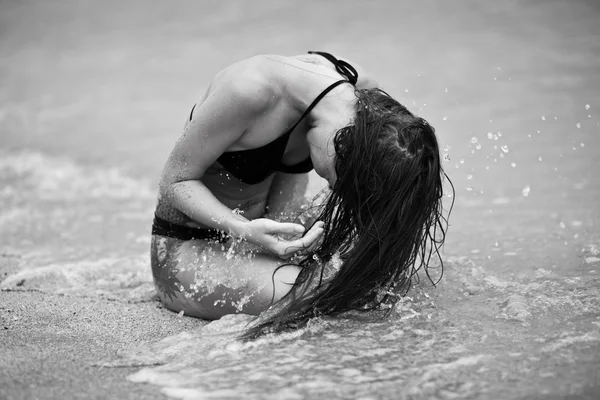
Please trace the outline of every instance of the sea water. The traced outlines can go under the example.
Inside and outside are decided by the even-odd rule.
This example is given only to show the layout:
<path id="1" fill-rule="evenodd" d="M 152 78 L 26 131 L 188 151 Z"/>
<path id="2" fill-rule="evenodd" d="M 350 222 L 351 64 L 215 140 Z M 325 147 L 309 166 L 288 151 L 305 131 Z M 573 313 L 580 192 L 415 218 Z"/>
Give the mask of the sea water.
<path id="1" fill-rule="evenodd" d="M 227 316 L 218 321 L 197 324 L 199 328 L 121 352 L 109 360 L 98 360 L 97 367 L 135 366 L 141 369 L 128 377 L 131 381 L 156 385 L 169 397 L 186 399 L 209 398 L 299 398 L 327 396 L 339 398 L 463 398 L 501 392 L 509 398 L 547 393 L 584 393 L 596 379 L 600 342 L 600 242 L 581 245 L 575 258 L 558 263 L 555 257 L 539 268 L 530 268 L 519 256 L 529 250 L 514 246 L 502 248 L 495 242 L 490 249 L 473 250 L 462 256 L 444 255 L 444 277 L 436 288 L 422 276 L 386 319 L 382 314 L 351 313 L 337 318 L 315 318 L 303 329 L 244 343 L 237 338 L 254 318 L 246 315 Z M 98 296 L 124 302 L 156 301 L 146 251 L 148 241 L 143 229 L 136 233 L 135 225 L 147 220 L 153 197 L 146 182 L 130 179 L 114 170 L 95 172 L 65 159 L 47 157 L 35 152 L 3 154 L 0 175 L 10 185 L 1 193 L 4 204 L 10 204 L 11 213 L 2 213 L 5 255 L 21 253 L 25 267 L 2 281 L 2 288 L 25 286 L 50 292 L 84 296 Z M 138 221 L 127 235 L 133 244 L 114 247 L 114 251 L 93 253 L 96 246 L 81 240 L 90 229 L 111 229 L 112 219 L 105 212 L 118 209 L 118 226 L 126 226 L 126 221 Z M 581 233 L 583 242 L 595 236 L 581 228 L 587 221 L 570 222 L 568 228 Z M 62 248 L 49 236 L 33 245 L 36 234 L 51 231 L 61 237 Z M 502 263 L 514 264 L 515 273 L 496 273 Z M 104 215 L 91 204 L 100 197 L 105 208 Z M 26 227 L 31 230 L 27 241 L 15 233 Z M 432 264 L 432 275 L 441 272 L 438 264 Z M 105 251 L 113 246 L 108 239 L 101 247 Z M 45 210 L 43 220 L 32 209 Z M 70 181 L 69 190 L 61 189 L 66 181 Z M 66 209 L 60 206 L 66 201 L 72 206 Z M 69 227 L 60 229 L 69 220 Z"/>

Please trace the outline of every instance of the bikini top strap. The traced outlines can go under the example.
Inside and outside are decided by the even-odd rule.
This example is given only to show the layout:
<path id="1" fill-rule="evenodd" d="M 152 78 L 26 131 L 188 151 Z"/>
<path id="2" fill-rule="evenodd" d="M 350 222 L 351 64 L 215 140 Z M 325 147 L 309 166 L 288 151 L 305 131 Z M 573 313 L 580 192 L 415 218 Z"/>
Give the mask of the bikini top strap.
<path id="1" fill-rule="evenodd" d="M 341 74 L 346 77 L 351 84 L 356 85 L 358 78 L 358 74 L 355 68 L 351 65 L 345 61 L 338 59 L 329 53 L 317 51 L 309 51 L 308 54 L 316 54 L 321 56 L 333 63 L 337 71 Z"/>
<path id="2" fill-rule="evenodd" d="M 343 83 L 347 83 L 349 82 L 344 80 L 340 80 L 335 82 L 322 91 L 308 107 L 299 119 L 287 132 L 285 136 L 290 134 L 297 126 L 312 110 L 324 96 L 328 94 L 331 90 Z"/>

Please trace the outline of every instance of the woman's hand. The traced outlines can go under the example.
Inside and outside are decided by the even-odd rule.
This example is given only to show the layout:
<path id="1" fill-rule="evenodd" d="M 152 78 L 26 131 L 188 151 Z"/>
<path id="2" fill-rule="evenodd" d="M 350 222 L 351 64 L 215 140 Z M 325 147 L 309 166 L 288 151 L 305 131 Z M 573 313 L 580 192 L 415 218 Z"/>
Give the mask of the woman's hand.
<path id="1" fill-rule="evenodd" d="M 311 247 L 323 233 L 323 222 L 317 222 L 312 227 L 303 237 L 297 239 L 293 239 L 294 236 L 304 233 L 305 229 L 302 225 L 293 223 L 278 222 L 265 218 L 261 218 L 246 222 L 243 237 L 250 242 L 254 244 L 259 245 L 282 258 L 289 258 L 299 251 L 310 249 Z"/>

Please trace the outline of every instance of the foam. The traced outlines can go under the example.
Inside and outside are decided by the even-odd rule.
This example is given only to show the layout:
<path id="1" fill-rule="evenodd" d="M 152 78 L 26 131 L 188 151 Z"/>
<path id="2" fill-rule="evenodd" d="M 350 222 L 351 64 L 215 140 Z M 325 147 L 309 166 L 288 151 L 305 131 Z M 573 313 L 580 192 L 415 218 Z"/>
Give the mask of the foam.
<path id="1" fill-rule="evenodd" d="M 80 166 L 68 158 L 48 156 L 38 152 L 24 150 L 17 153 L 0 152 L 0 180 L 6 185 L 0 193 L 0 198 L 17 198 L 23 195 L 23 191 L 33 193 L 37 199 L 46 200 L 62 200 L 79 201 L 91 199 L 146 199 L 153 198 L 155 194 L 148 182 L 127 177 L 116 168 L 100 169 Z"/>

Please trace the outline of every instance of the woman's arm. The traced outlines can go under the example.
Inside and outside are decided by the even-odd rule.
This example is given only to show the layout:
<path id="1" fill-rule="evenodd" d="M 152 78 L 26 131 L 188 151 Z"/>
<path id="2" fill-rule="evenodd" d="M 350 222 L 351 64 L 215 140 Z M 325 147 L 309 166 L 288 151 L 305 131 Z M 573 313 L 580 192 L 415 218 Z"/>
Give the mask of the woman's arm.
<path id="1" fill-rule="evenodd" d="M 240 234 L 240 223 L 248 220 L 235 214 L 215 197 L 200 180 L 207 168 L 215 162 L 219 156 L 225 152 L 228 147 L 240 138 L 257 114 L 263 112 L 269 105 L 267 100 L 272 97 L 264 92 L 268 90 L 257 82 L 247 81 L 225 82 L 211 92 L 200 106 L 196 108 L 192 119 L 175 145 L 164 167 L 160 183 L 161 196 L 169 201 L 171 205 L 184 213 L 194 220 L 202 224 L 236 234 Z"/>
<path id="2" fill-rule="evenodd" d="M 289 256 L 303 247 L 308 247 L 323 231 L 312 230 L 301 239 L 290 241 L 279 240 L 278 234 L 303 233 L 304 227 L 298 224 L 280 223 L 264 219 L 249 221 L 222 204 L 200 180 L 208 167 L 236 141 L 241 137 L 252 123 L 256 115 L 260 115 L 268 110 L 272 97 L 268 87 L 257 80 L 250 79 L 246 76 L 244 80 L 238 80 L 223 82 L 209 94 L 202 104 L 195 111 L 192 120 L 188 125 L 172 151 L 163 170 L 160 183 L 161 197 L 195 221 L 207 226 L 222 230 L 234 236 L 240 236 L 281 256 Z"/>

